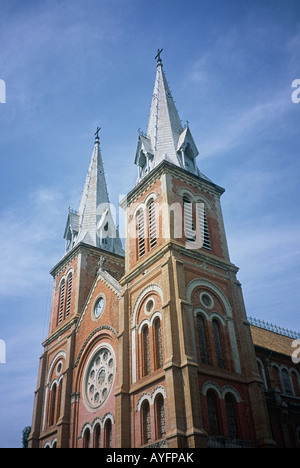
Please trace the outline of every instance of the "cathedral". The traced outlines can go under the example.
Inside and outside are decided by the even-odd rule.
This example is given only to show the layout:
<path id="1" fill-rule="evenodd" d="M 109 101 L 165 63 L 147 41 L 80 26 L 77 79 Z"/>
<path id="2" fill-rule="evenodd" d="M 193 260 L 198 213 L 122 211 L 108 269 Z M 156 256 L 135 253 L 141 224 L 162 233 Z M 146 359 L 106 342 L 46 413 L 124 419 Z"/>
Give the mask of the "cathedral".
<path id="1" fill-rule="evenodd" d="M 78 210 L 69 210 L 64 233 L 65 253 L 50 272 L 53 278 L 53 293 L 48 337 L 44 340 L 34 401 L 32 426 L 29 442 L 30 448 L 221 448 L 300 447 L 300 407 L 299 364 L 294 364 L 291 359 L 293 337 L 250 321 L 246 314 L 241 286 L 237 278 L 238 268 L 231 262 L 228 250 L 220 200 L 224 190 L 203 174 L 197 166 L 198 149 L 188 124 L 182 125 L 165 75 L 160 50 L 156 57 L 155 78 L 147 132 L 139 132 L 134 162 L 137 167 L 137 182 L 120 203 L 125 218 L 125 245 L 121 240 L 108 194 L 100 145 L 99 128 L 97 128 L 91 159 Z"/>

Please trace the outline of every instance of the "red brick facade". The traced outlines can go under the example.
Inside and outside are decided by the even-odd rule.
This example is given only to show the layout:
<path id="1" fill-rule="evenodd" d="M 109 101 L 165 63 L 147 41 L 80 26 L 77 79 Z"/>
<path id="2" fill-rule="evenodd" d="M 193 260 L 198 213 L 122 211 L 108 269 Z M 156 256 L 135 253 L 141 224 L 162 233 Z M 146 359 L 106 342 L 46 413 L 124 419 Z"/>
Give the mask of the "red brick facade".
<path id="1" fill-rule="evenodd" d="M 300 426 L 298 402 L 299 394 L 299 368 L 291 368 L 291 344 L 283 349 L 262 343 L 247 319 L 241 287 L 236 275 L 238 271 L 229 256 L 220 200 L 224 190 L 202 174 L 196 166 L 198 151 L 188 125 L 183 128 L 165 76 L 159 51 L 157 58 L 155 83 L 146 135 L 139 132 L 135 161 L 138 168 L 138 183 L 120 203 L 125 212 L 125 257 L 114 223 L 109 203 L 97 129 L 92 158 L 78 212 L 70 210 L 65 231 L 66 254 L 51 272 L 54 280 L 49 335 L 44 341 L 34 405 L 30 447 L 115 448 L 163 447 L 176 448 L 299 446 Z"/>
<path id="2" fill-rule="evenodd" d="M 224 189 L 164 162 L 146 179 L 130 192 L 123 204 L 129 224 L 134 222 L 140 206 L 144 206 L 144 221 L 147 228 L 147 204 L 152 197 L 155 202 L 155 239 L 145 237 L 145 248 L 139 257 L 138 236 L 127 236 L 125 262 L 123 257 L 80 243 L 52 270 L 54 285 L 49 337 L 45 340 L 36 393 L 30 447 L 133 447 L 156 446 L 172 448 L 181 447 L 217 447 L 228 446 L 255 447 L 287 445 L 288 431 L 297 431 L 299 422 L 290 424 L 284 433 L 277 413 L 266 396 L 265 379 L 257 366 L 255 350 L 244 307 L 240 283 L 236 279 L 237 269 L 229 260 L 219 199 Z M 183 195 L 188 192 L 194 200 L 205 204 L 210 248 L 188 248 L 184 229 L 181 236 L 174 237 L 175 216 L 166 208 L 175 203 L 183 205 Z M 299 397 L 299 374 L 295 371 L 293 382 Z M 67 278 L 72 273 L 72 291 L 68 300 Z M 65 279 L 65 298 L 61 302 L 61 286 Z M 272 388 L 280 386 L 274 370 Z M 60 307 L 64 300 L 64 310 L 60 321 Z M 300 445 L 295 436 L 292 444 Z"/>

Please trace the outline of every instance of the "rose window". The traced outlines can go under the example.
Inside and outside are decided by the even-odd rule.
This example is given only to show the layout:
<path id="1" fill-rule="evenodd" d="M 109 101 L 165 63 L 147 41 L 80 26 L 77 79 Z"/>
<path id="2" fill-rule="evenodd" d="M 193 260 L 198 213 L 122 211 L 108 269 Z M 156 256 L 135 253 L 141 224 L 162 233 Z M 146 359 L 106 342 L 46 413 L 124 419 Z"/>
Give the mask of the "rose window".
<path id="1" fill-rule="evenodd" d="M 109 394 L 113 384 L 115 372 L 115 361 L 112 352 L 107 348 L 103 346 L 96 354 L 89 365 L 86 377 L 86 386 L 85 388 L 87 401 L 91 407 L 96 408 L 100 407 L 106 400 Z"/>

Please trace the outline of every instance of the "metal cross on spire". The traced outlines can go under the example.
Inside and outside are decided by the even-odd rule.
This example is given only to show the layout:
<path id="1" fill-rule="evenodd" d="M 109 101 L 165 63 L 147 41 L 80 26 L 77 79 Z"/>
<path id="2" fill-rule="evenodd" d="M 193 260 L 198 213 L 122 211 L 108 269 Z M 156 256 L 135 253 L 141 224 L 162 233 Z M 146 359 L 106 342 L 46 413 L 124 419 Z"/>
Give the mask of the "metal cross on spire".
<path id="1" fill-rule="evenodd" d="M 157 59 L 157 62 L 161 61 L 160 53 L 161 54 L 163 50 L 164 49 L 158 49 L 157 52 L 157 56 L 156 54 L 155 59 Z"/>
<path id="2" fill-rule="evenodd" d="M 96 139 L 99 139 L 99 132 L 101 129 L 102 128 L 97 126 L 97 129 L 95 133 Z"/>

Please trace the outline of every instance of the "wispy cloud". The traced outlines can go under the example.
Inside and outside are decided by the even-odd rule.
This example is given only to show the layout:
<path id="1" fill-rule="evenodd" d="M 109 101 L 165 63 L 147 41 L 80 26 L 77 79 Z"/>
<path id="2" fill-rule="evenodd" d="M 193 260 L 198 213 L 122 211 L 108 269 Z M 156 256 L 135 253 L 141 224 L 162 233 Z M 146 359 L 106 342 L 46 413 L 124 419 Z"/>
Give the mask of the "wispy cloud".
<path id="1" fill-rule="evenodd" d="M 282 118 L 287 115 L 288 112 L 292 110 L 290 99 L 286 92 L 276 94 L 272 96 L 271 100 L 266 100 L 254 105 L 250 108 L 243 109 L 239 108 L 230 111 L 221 122 L 217 120 L 215 127 L 211 128 L 211 135 L 205 135 L 205 138 L 199 146 L 201 158 L 205 158 L 220 155 L 236 148 L 241 145 L 245 146 L 249 140 L 255 141 L 260 137 L 261 133 L 271 127 L 274 122 L 279 123 Z"/>
<path id="2" fill-rule="evenodd" d="M 298 327 L 300 326 L 299 315 L 299 308 L 297 304 L 297 298 L 300 279 L 300 274 L 297 266 L 300 261 L 300 252 L 299 241 L 300 225 L 298 221 L 291 225 L 283 223 L 281 219 L 271 219 L 267 217 L 263 219 L 258 217 L 257 221 L 237 226 L 228 233 L 229 247 L 232 261 L 241 269 L 237 277 L 242 281 L 248 315 L 256 315 L 261 318 L 267 319 L 276 323 L 295 328 L 298 320 Z"/>
<path id="3" fill-rule="evenodd" d="M 58 251 L 57 238 L 57 225 L 60 226 L 61 215 L 60 211 L 62 196 L 58 191 L 44 188 L 33 192 L 20 202 L 19 206 L 10 207 L 0 214 L 0 242 L 2 247 L 0 279 L 0 296 L 26 296 L 37 290 L 39 286 L 47 281 L 47 271 L 57 260 Z"/>

